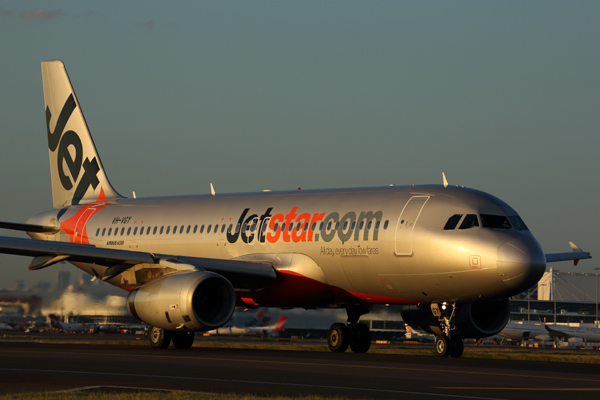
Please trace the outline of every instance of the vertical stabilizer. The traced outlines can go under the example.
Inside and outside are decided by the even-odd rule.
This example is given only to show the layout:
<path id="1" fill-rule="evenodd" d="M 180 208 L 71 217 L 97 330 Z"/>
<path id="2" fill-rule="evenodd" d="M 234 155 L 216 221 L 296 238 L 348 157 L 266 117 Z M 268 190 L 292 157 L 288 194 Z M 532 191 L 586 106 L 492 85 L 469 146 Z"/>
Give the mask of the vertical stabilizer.
<path id="1" fill-rule="evenodd" d="M 55 208 L 88 203 L 100 200 L 110 201 L 122 198 L 110 185 L 102 165 L 76 96 L 72 87 L 64 65 L 60 60 L 42 62 L 42 74 L 51 174 L 53 198 L 53 203 Z"/>

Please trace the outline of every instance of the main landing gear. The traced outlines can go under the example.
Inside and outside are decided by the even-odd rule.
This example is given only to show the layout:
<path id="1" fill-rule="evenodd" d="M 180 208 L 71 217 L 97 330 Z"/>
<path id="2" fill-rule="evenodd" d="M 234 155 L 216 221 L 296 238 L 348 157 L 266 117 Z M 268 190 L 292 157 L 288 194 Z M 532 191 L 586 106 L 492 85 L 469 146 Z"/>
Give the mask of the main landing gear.
<path id="1" fill-rule="evenodd" d="M 328 333 L 328 343 L 329 349 L 333 352 L 345 352 L 349 346 L 354 353 L 365 353 L 369 350 L 371 343 L 371 335 L 369 327 L 362 323 L 358 323 L 359 317 L 371 311 L 372 305 L 362 305 L 360 306 L 354 306 L 347 308 L 348 319 L 347 324 L 339 323 L 332 324 Z"/>
<path id="2" fill-rule="evenodd" d="M 177 332 L 169 331 L 153 326 L 150 329 L 148 337 L 150 344 L 153 348 L 160 349 L 167 349 L 172 341 L 175 348 L 180 349 L 188 349 L 192 347 L 194 340 L 194 332 Z"/>

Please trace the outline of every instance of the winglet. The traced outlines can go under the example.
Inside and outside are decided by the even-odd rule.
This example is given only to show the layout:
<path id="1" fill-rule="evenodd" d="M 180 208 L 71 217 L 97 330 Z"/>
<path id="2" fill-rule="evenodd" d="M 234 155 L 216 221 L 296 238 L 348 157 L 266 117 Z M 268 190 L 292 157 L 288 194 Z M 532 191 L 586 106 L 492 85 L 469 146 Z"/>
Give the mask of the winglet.
<path id="1" fill-rule="evenodd" d="M 210 183 L 211 191 L 211 193 L 214 197 L 215 195 L 216 194 L 212 183 Z"/>
<path id="2" fill-rule="evenodd" d="M 445 188 L 448 186 L 448 182 L 447 180 L 444 172 L 442 172 L 443 180 L 443 184 Z"/>
<path id="3" fill-rule="evenodd" d="M 572 242 L 569 242 L 570 247 L 572 248 L 573 252 L 584 252 L 584 251 Z M 577 266 L 580 259 L 575 259 L 574 262 L 574 266 Z M 586 254 L 591 255 L 591 253 L 588 253 Z"/>
<path id="4" fill-rule="evenodd" d="M 571 247 L 574 252 L 581 252 L 584 251 L 572 242 L 569 242 L 570 247 Z"/>

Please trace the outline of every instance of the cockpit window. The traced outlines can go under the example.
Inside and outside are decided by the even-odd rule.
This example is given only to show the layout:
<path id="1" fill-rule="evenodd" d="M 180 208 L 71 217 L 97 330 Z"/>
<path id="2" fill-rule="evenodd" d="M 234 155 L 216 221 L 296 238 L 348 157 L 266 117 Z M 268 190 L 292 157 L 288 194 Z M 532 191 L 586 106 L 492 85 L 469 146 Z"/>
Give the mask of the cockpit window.
<path id="1" fill-rule="evenodd" d="M 520 231 L 524 230 L 528 230 L 527 226 L 524 223 L 522 219 L 518 216 L 508 216 L 508 218 L 512 225 L 515 229 Z"/>
<path id="2" fill-rule="evenodd" d="M 452 216 L 451 216 L 444 227 L 444 230 L 451 230 L 455 229 L 458 223 L 462 217 L 462 214 L 456 214 Z"/>
<path id="3" fill-rule="evenodd" d="M 513 229 L 507 217 L 502 215 L 481 214 L 482 227 L 486 228 L 506 230 Z"/>
<path id="4" fill-rule="evenodd" d="M 474 228 L 479 226 L 477 215 L 473 214 L 468 214 L 464 219 L 459 228 L 460 230 Z"/>

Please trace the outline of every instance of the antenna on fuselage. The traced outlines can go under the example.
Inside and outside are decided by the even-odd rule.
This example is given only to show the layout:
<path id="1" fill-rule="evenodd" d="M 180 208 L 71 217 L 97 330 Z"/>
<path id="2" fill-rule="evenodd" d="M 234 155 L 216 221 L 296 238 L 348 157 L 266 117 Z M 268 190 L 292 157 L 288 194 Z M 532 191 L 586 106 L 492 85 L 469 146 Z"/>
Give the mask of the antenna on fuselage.
<path id="1" fill-rule="evenodd" d="M 211 193 L 214 197 L 215 195 L 216 194 L 212 183 L 210 183 Z"/>
<path id="2" fill-rule="evenodd" d="M 448 186 L 448 182 L 447 180 L 444 172 L 442 172 L 443 180 L 443 184 L 445 188 Z"/>

